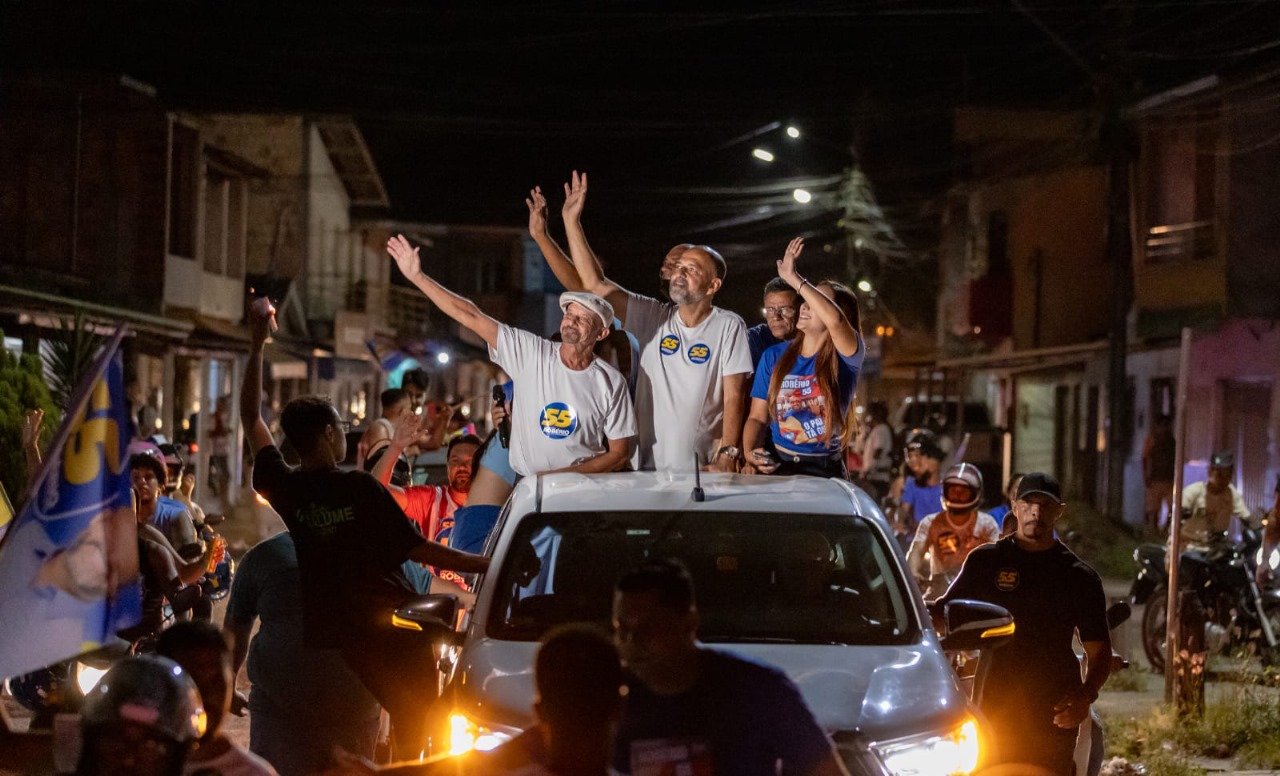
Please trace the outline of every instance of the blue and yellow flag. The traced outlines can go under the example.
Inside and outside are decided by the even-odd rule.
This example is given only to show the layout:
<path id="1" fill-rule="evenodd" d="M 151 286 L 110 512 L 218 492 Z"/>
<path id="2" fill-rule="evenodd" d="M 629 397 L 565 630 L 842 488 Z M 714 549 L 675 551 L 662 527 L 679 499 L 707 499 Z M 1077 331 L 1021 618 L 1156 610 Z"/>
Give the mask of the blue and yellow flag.
<path id="1" fill-rule="evenodd" d="M 119 345 L 124 333 L 123 327 L 108 343 L 79 388 L 39 470 L 26 501 L 0 542 L 0 677 L 19 675 L 107 644 L 117 630 L 135 624 L 141 616 L 136 521 L 125 459 L 128 413 Z"/>

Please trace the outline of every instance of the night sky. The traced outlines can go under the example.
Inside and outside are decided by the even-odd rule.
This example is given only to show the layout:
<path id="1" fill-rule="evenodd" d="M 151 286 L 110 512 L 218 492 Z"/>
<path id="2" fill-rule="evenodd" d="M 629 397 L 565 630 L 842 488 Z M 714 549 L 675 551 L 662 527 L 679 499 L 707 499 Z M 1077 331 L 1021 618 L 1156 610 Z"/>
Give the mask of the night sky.
<path id="1" fill-rule="evenodd" d="M 388 187 L 394 217 L 423 222 L 524 225 L 526 190 L 537 182 L 550 192 L 554 225 L 559 187 L 572 168 L 589 170 L 592 184 L 585 222 L 594 246 L 620 281 L 651 292 L 659 257 L 676 241 L 706 242 L 722 248 L 743 291 L 760 288 L 789 237 L 806 234 L 813 263 L 844 264 L 835 188 L 856 159 L 902 247 L 897 256 L 867 255 L 858 263 L 911 318 L 926 312 L 941 193 L 964 171 L 964 157 L 949 142 L 952 111 L 961 104 L 1014 105 L 1100 110 L 1108 94 L 1141 95 L 1205 74 L 1249 67 L 1280 56 L 1280 3 L 1235 1 L 907 0 L 698 4 L 622 2 L 502 3 L 373 0 L 369 2 L 199 2 L 136 3 L 6 2 L 0 15 L 0 66 L 25 70 L 73 69 L 125 73 L 156 86 L 165 104 L 195 110 L 292 111 L 350 113 L 358 119 Z M 794 202 L 790 191 L 803 184 L 817 195 L 807 207 Z M 773 165 L 750 158 L 755 146 L 775 152 Z M 789 123 L 803 132 L 797 141 L 782 134 Z M 778 121 L 777 129 L 747 137 Z"/>

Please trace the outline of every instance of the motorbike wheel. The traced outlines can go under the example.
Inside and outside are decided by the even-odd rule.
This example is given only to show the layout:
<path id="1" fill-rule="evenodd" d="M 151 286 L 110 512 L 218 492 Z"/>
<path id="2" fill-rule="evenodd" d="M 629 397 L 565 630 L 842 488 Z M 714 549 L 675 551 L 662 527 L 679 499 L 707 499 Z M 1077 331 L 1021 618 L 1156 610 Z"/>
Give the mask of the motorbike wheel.
<path id="1" fill-rule="evenodd" d="M 1265 637 L 1260 634 L 1257 640 L 1258 652 L 1264 666 L 1280 666 L 1280 645 L 1271 649 L 1265 642 Z M 1264 610 L 1273 631 L 1280 639 L 1280 603 L 1270 603 L 1264 606 Z"/>
<path id="2" fill-rule="evenodd" d="M 1148 599 L 1143 613 L 1141 637 L 1144 651 L 1153 671 L 1157 673 L 1164 673 L 1165 661 L 1167 606 L 1167 587 L 1159 584 Z"/>

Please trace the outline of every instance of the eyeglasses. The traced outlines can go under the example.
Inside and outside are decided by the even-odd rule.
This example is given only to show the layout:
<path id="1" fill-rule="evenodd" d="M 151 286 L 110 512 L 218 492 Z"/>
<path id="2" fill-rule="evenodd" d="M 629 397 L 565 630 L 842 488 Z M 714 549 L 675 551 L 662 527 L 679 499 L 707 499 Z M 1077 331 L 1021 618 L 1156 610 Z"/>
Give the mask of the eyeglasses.
<path id="1" fill-rule="evenodd" d="M 784 306 L 780 307 L 765 307 L 760 310 L 764 318 L 769 318 L 777 317 L 790 318 L 796 314 L 797 308 L 793 306 Z"/>

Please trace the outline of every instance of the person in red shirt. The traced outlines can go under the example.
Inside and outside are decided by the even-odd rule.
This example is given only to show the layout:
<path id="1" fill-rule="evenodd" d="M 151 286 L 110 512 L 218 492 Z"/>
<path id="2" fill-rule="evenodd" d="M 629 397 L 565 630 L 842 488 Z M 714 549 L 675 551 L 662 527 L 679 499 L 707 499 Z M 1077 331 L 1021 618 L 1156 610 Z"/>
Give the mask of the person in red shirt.
<path id="1" fill-rule="evenodd" d="M 450 441 L 447 451 L 447 481 L 443 484 L 411 485 L 402 487 L 391 484 L 394 463 L 404 449 L 419 437 L 421 417 L 406 413 L 397 420 L 387 454 L 380 459 L 372 471 L 373 476 L 386 487 L 409 519 L 416 524 L 424 537 L 448 547 L 453 529 L 455 511 L 465 504 L 471 487 L 474 456 L 482 443 L 476 435 L 461 435 Z M 457 572 L 432 569 L 436 575 L 467 588 L 465 581 Z"/>

